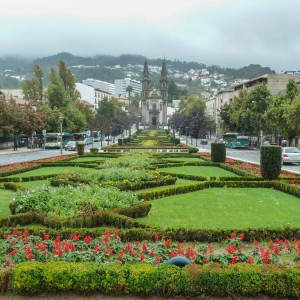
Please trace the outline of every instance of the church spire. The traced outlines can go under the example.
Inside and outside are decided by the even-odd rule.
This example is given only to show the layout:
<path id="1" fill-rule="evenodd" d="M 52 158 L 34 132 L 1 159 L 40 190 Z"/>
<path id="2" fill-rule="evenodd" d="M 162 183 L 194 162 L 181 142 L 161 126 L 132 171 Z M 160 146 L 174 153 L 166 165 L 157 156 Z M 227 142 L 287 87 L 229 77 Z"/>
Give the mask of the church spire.
<path id="1" fill-rule="evenodd" d="M 166 65 L 166 61 L 164 58 L 162 65 L 161 77 L 160 81 L 160 85 L 161 93 L 163 97 L 161 98 L 166 99 L 167 99 L 168 89 L 167 69 Z"/>
<path id="2" fill-rule="evenodd" d="M 149 72 L 147 59 L 145 59 L 144 67 L 143 71 L 142 88 L 142 100 L 146 100 L 149 92 L 149 82 L 150 84 L 149 76 Z"/>

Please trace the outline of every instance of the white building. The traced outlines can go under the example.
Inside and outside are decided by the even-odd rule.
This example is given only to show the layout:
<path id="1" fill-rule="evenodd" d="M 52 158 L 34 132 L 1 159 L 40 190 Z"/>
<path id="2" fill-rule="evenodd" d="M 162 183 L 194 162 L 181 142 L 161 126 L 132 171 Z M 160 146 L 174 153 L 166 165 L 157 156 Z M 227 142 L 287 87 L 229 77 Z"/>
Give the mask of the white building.
<path id="1" fill-rule="evenodd" d="M 111 94 L 115 94 L 115 85 L 111 83 L 105 82 L 103 81 L 90 78 L 86 78 L 88 79 L 82 80 L 82 82 L 83 84 L 94 87 L 96 89 L 98 89 L 107 92 Z"/>
<path id="2" fill-rule="evenodd" d="M 116 79 L 115 82 L 115 94 L 118 95 L 122 95 L 128 97 L 128 92 L 126 92 L 126 88 L 129 86 L 131 86 L 133 88 L 131 94 L 132 97 L 135 93 L 139 93 L 139 95 L 142 91 L 142 84 L 140 81 L 134 80 L 130 78 L 125 78 L 123 79 Z"/>
<path id="3" fill-rule="evenodd" d="M 98 107 L 100 101 L 106 96 L 110 100 L 112 96 L 113 95 L 108 92 L 104 91 L 101 90 L 88 85 L 86 85 L 82 83 L 76 83 L 76 88 L 81 94 L 81 99 L 86 101 L 93 105 L 95 109 Z"/>

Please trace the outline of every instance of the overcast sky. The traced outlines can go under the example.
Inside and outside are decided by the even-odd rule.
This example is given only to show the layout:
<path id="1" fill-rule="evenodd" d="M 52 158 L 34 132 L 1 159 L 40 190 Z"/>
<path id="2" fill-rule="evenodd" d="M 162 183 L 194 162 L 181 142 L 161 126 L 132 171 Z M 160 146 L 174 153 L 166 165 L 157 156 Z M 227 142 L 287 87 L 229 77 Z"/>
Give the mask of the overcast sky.
<path id="1" fill-rule="evenodd" d="M 0 55 L 16 55 L 29 56 L 34 58 L 52 55 L 61 52 L 68 52 L 75 55 L 90 56 L 98 54 L 108 54 L 116 56 L 123 54 L 138 54 L 151 58 L 165 58 L 170 60 L 193 61 L 210 65 L 239 68 L 251 64 L 259 64 L 264 67 L 268 66 L 276 71 L 300 69 L 300 0 L 136 0 L 9 0 L 2 3 L 0 11 L 1 20 L 0 33 L 1 42 Z"/>

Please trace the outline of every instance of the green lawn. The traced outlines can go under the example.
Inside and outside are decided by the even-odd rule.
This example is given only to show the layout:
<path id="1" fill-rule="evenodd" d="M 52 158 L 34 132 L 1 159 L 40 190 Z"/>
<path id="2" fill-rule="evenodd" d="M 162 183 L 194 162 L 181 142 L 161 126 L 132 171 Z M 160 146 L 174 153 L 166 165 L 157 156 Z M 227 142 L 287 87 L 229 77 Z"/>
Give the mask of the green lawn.
<path id="1" fill-rule="evenodd" d="M 165 158 L 161 160 L 164 160 L 174 162 L 203 162 L 205 161 L 199 158 L 193 157 L 189 158 L 185 157 L 179 158 L 181 157 L 178 157 L 174 158 Z"/>
<path id="2" fill-rule="evenodd" d="M 239 176 L 235 174 L 225 170 L 218 167 L 206 166 L 179 166 L 181 167 L 176 167 L 162 168 L 158 169 L 158 171 L 172 173 L 177 174 L 194 175 L 208 177 L 230 177 L 239 177 Z"/>
<path id="3" fill-rule="evenodd" d="M 7 177 L 19 177 L 17 178 L 25 177 L 42 175 L 55 174 L 60 174 L 68 170 L 69 171 L 71 171 L 81 169 L 80 167 L 70 166 L 58 166 L 54 167 L 46 167 L 22 173 L 16 174 Z"/>
<path id="4" fill-rule="evenodd" d="M 105 157 L 79 157 L 77 158 L 76 158 L 72 160 L 69 161 L 71 162 L 90 162 L 103 161 L 109 159 Z"/>
<path id="5" fill-rule="evenodd" d="M 50 186 L 50 181 L 46 180 L 40 180 L 36 181 L 24 182 L 17 183 L 19 184 L 23 186 L 24 186 L 28 187 L 32 189 L 42 186 L 44 184 L 46 186 Z"/>
<path id="6" fill-rule="evenodd" d="M 139 193 L 149 192 L 150 191 L 161 190 L 165 188 L 168 188 L 178 186 L 186 185 L 196 183 L 196 181 L 181 179 L 178 178 L 176 181 L 175 185 L 170 185 L 162 186 L 140 190 L 134 193 L 140 194 Z"/>
<path id="7" fill-rule="evenodd" d="M 140 219 L 140 221 L 166 228 L 170 228 L 175 227 L 207 229 L 214 228 L 225 228 L 235 230 L 253 228 L 274 228 L 290 226 L 293 227 L 300 227 L 300 220 L 299 216 L 300 206 L 300 199 L 273 189 L 269 189 L 257 188 L 253 189 L 249 188 L 213 188 L 211 189 L 179 195 L 173 196 L 151 201 L 152 207 L 147 218 Z"/>
<path id="8" fill-rule="evenodd" d="M 6 217 L 10 215 L 11 215 L 9 207 L 9 203 L 13 197 L 14 193 L 13 191 L 2 189 L 0 189 L 0 217 Z"/>

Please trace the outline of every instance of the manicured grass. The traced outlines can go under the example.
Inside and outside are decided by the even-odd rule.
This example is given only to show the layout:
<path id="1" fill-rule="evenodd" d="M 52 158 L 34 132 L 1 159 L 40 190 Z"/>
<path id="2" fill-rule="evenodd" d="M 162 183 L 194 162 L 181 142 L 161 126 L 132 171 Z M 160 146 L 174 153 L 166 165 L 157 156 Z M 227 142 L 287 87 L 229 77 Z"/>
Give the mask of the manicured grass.
<path id="1" fill-rule="evenodd" d="M 163 160 L 171 161 L 174 162 L 178 162 L 176 161 L 181 162 L 203 162 L 205 161 L 199 158 L 193 157 L 189 158 L 185 157 L 179 158 L 181 157 L 177 157 L 175 158 L 164 158 Z"/>
<path id="2" fill-rule="evenodd" d="M 51 174 L 60 174 L 66 171 L 71 171 L 81 169 L 80 167 L 66 166 L 61 166 L 56 167 L 46 167 L 18 174 L 15 174 L 7 177 L 19 177 L 17 178 L 32 176 L 44 175 Z"/>
<path id="3" fill-rule="evenodd" d="M 175 185 L 169 185 L 157 187 L 144 189 L 136 192 L 137 194 L 151 191 L 160 190 L 167 188 L 178 186 L 186 185 L 196 183 L 196 181 L 181 179 L 178 178 L 176 181 Z"/>
<path id="4" fill-rule="evenodd" d="M 43 185 L 48 186 L 50 186 L 50 181 L 46 180 L 40 180 L 36 181 L 24 182 L 17 183 L 23 186 L 29 187 L 29 188 L 33 189 L 39 187 Z"/>
<path id="5" fill-rule="evenodd" d="M 0 189 L 0 217 L 6 217 L 11 215 L 11 213 L 9 207 L 9 202 L 12 200 L 14 193 L 13 191 L 2 189 Z"/>
<path id="6" fill-rule="evenodd" d="M 179 195 L 173 196 L 151 201 L 152 207 L 147 218 L 140 219 L 140 221 L 159 226 L 163 228 L 181 227 L 186 228 L 206 229 L 225 228 L 235 230 L 241 230 L 251 228 L 261 228 L 300 227 L 300 221 L 299 215 L 300 207 L 300 199 L 273 189 L 253 188 L 213 188 L 211 189 Z"/>
<path id="7" fill-rule="evenodd" d="M 76 158 L 72 160 L 69 161 L 71 162 L 90 162 L 103 161 L 108 159 L 110 158 L 102 157 L 80 157 Z"/>
<path id="8" fill-rule="evenodd" d="M 158 171 L 172 173 L 177 174 L 194 175 L 208 177 L 235 177 L 239 177 L 239 176 L 235 174 L 225 170 L 218 167 L 206 166 L 182 166 L 178 167 L 174 167 L 164 168 L 158 169 Z"/>

